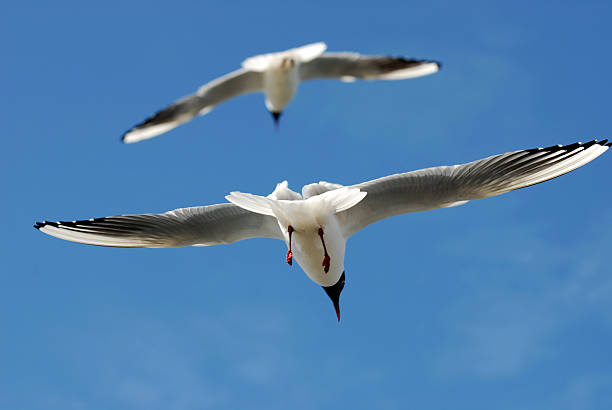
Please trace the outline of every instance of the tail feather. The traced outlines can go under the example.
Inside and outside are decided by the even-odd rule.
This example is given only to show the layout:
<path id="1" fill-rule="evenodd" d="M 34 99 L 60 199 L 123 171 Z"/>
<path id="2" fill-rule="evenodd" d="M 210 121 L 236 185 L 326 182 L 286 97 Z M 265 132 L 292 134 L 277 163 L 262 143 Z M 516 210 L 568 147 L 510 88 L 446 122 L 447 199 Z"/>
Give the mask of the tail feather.
<path id="1" fill-rule="evenodd" d="M 228 201 L 246 210 L 256 213 L 266 215 L 275 216 L 272 205 L 273 200 L 262 196 L 234 191 L 225 197 Z"/>
<path id="2" fill-rule="evenodd" d="M 310 198 L 312 200 L 316 200 L 318 199 L 328 201 L 335 213 L 338 213 L 346 210 L 354 206 L 362 200 L 368 193 L 364 191 L 360 191 L 358 188 L 348 187 L 344 187 L 329 191 L 317 196 Z"/>
<path id="3" fill-rule="evenodd" d="M 271 62 L 280 57 L 287 56 L 293 56 L 300 62 L 307 62 L 312 60 L 324 53 L 327 47 L 324 42 L 318 42 L 280 52 L 270 53 L 258 55 L 245 59 L 242 63 L 242 67 L 248 70 L 259 72 L 263 72 L 269 68 Z"/>

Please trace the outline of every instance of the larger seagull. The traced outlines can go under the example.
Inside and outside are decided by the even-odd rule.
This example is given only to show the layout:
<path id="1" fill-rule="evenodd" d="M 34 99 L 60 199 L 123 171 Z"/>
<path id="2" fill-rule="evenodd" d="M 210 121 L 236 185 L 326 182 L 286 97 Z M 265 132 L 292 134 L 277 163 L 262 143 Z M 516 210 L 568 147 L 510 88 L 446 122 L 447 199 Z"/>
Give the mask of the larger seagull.
<path id="1" fill-rule="evenodd" d="M 284 109 L 294 97 L 299 84 L 304 81 L 320 78 L 334 78 L 349 82 L 357 79 L 370 80 L 395 80 L 419 77 L 437 72 L 441 64 L 434 61 L 430 61 L 381 56 L 365 56 L 351 52 L 325 53 L 326 43 L 319 42 L 281 52 L 259 55 L 246 59 L 242 64 L 242 68 L 216 79 L 200 87 L 196 93 L 186 96 L 132 128 L 123 135 L 122 142 L 131 143 L 155 137 L 191 120 L 198 115 L 204 115 L 220 103 L 243 94 L 262 91 L 265 95 L 265 104 L 272 116 L 276 125 Z"/>
<path id="2" fill-rule="evenodd" d="M 68 222 L 38 222 L 33 226 L 43 232 L 62 239 L 89 244 L 120 247 L 145 247 L 156 248 L 226 244 L 254 237 L 276 238 L 286 242 L 288 249 L 286 260 L 289 265 L 295 260 L 314 283 L 321 285 L 332 301 L 339 321 L 340 317 L 339 299 L 345 282 L 344 260 L 346 240 L 352 235 L 372 223 L 398 214 L 458 206 L 470 201 L 497 195 L 552 179 L 590 162 L 608 149 L 611 143 L 594 141 L 511 152 L 460 165 L 435 167 L 390 176 L 350 186 L 321 182 L 303 186 L 301 195 L 289 189 L 286 181 L 278 184 L 274 192 L 266 197 L 232 191 L 226 198 L 230 203 L 178 209 L 161 214 L 126 215 Z"/>

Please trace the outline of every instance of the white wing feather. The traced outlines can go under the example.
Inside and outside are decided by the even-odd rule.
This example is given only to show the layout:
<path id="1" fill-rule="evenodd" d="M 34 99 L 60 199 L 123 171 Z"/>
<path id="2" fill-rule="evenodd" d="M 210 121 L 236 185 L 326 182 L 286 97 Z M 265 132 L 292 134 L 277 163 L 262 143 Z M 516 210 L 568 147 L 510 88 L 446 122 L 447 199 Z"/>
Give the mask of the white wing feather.
<path id="1" fill-rule="evenodd" d="M 392 216 L 407 213 L 461 205 L 469 201 L 501 194 L 517 189 L 540 183 L 567 173 L 593 160 L 607 150 L 612 145 L 605 140 L 599 142 L 595 140 L 584 144 L 578 143 L 565 146 L 559 146 L 511 152 L 460 165 L 430 168 L 386 177 L 352 186 L 368 193 L 367 197 L 355 206 L 337 215 L 346 238 L 372 223 Z"/>
<path id="2" fill-rule="evenodd" d="M 132 143 L 155 137 L 191 120 L 196 116 L 206 114 L 219 104 L 227 100 L 240 95 L 263 90 L 263 77 L 262 73 L 239 69 L 214 80 L 200 87 L 196 93 L 182 98 L 173 104 L 156 113 L 139 124 L 127 131 L 122 137 L 123 143 Z"/>
<path id="3" fill-rule="evenodd" d="M 357 79 L 368 80 L 396 80 L 412 78 L 428 75 L 437 72 L 441 66 L 439 62 L 425 60 L 409 59 L 398 57 L 376 56 L 368 56 L 350 52 L 342 52 L 338 53 L 326 53 L 306 63 L 300 64 L 300 80 L 305 81 L 320 78 L 332 78 L 347 82 L 351 82 Z"/>
<path id="4" fill-rule="evenodd" d="M 249 238 L 262 237 L 282 239 L 282 235 L 274 218 L 250 212 L 231 204 L 219 204 L 207 206 L 178 209 L 161 214 L 126 215 L 67 222 L 37 222 L 34 227 L 45 233 L 58 238 L 75 242 L 104 246 L 161 248 L 187 246 L 205 246 L 219 244 L 226 244 Z"/>

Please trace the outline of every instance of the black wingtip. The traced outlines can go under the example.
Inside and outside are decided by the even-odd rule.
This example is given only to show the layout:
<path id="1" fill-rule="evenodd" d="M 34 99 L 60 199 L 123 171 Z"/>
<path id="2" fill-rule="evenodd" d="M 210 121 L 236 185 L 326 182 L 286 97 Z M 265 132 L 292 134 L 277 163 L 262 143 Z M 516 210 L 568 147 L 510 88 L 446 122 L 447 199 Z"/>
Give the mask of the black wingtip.
<path id="1" fill-rule="evenodd" d="M 47 221 L 39 222 L 35 222 L 34 228 L 39 229 L 43 227 L 50 226 L 56 228 L 75 228 L 85 226 L 90 226 L 97 223 L 104 222 L 109 218 L 106 217 L 101 217 L 97 218 L 93 218 L 86 220 L 64 221 L 53 222 Z"/>
<path id="2" fill-rule="evenodd" d="M 563 149 L 567 151 L 572 151 L 579 148 L 579 147 L 583 146 L 583 144 L 580 140 L 580 142 L 576 142 L 571 144 L 566 145 L 562 145 L 558 148 L 560 149 Z"/>
<path id="3" fill-rule="evenodd" d="M 405 62 L 415 62 L 419 64 L 435 64 L 439 70 L 442 68 L 442 64 L 440 61 L 424 59 L 416 59 L 400 57 L 396 57 L 399 59 L 404 61 Z"/>
<path id="4" fill-rule="evenodd" d="M 602 139 L 604 140 L 599 141 L 596 139 L 595 139 L 588 142 L 580 144 L 582 146 L 586 149 L 589 148 L 594 145 L 602 146 L 606 146 L 610 147 L 611 146 L 607 139 Z"/>
<path id="5" fill-rule="evenodd" d="M 554 152 L 559 150 L 572 151 L 579 148 L 587 149 L 595 145 L 601 146 L 612 147 L 612 143 L 607 141 L 609 139 L 604 139 L 600 141 L 596 139 L 585 142 L 577 142 L 565 145 L 555 145 L 547 147 L 530 149 L 524 150 L 526 152 L 532 153 L 541 151 L 545 151 Z"/>

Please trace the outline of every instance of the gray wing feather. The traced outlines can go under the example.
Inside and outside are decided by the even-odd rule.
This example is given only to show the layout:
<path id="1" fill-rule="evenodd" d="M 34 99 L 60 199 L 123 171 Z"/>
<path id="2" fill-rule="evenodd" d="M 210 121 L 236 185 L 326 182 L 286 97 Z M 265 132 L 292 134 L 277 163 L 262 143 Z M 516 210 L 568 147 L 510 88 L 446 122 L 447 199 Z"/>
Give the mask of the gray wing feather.
<path id="1" fill-rule="evenodd" d="M 436 72 L 440 66 L 439 62 L 425 60 L 407 59 L 400 57 L 374 56 L 364 56 L 357 53 L 343 52 L 341 53 L 326 53 L 321 56 L 300 65 L 300 77 L 302 81 L 320 78 L 335 78 L 348 80 L 355 79 L 375 80 L 380 79 L 398 79 L 416 77 Z"/>
<path id="2" fill-rule="evenodd" d="M 129 130 L 122 137 L 122 141 L 127 143 L 136 142 L 154 137 L 189 121 L 199 114 L 205 114 L 215 106 L 231 98 L 244 94 L 263 90 L 263 73 L 240 69 L 212 81 L 204 85 L 194 94 L 186 96 L 169 106 L 153 115 Z"/>
<path id="3" fill-rule="evenodd" d="M 218 204 L 207 206 L 178 209 L 161 214 L 126 215 L 67 222 L 38 222 L 33 226 L 46 234 L 70 241 L 103 246 L 160 248 L 188 246 L 203 246 L 219 244 L 227 244 L 249 238 L 262 237 L 283 239 L 275 218 L 250 212 L 231 204 Z"/>
<path id="4" fill-rule="evenodd" d="M 593 160 L 607 150 L 611 145 L 605 140 L 599 142 L 595 140 L 584 144 L 579 143 L 563 146 L 556 146 L 512 152 L 494 156 L 461 165 L 436 167 L 389 176 L 353 186 L 369 194 L 357 205 L 337 215 L 346 238 L 368 225 L 382 219 L 401 214 L 460 205 L 468 201 L 485 198 L 543 182 L 571 171 Z"/>

